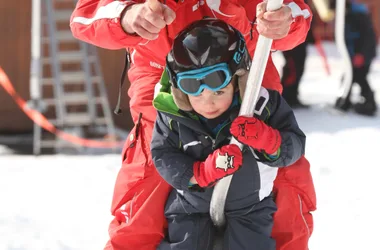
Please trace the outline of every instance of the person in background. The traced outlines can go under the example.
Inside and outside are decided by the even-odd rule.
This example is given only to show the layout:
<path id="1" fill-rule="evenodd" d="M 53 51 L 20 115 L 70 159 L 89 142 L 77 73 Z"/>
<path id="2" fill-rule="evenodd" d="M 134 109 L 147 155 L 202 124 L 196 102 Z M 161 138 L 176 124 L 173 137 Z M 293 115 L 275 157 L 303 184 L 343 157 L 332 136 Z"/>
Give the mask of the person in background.
<path id="1" fill-rule="evenodd" d="M 345 40 L 347 48 L 351 58 L 353 79 L 347 98 L 338 97 L 335 107 L 341 110 L 346 111 L 352 108 L 356 113 L 368 116 L 375 116 L 377 109 L 377 105 L 374 92 L 371 88 L 367 78 L 373 60 L 376 56 L 377 40 L 370 13 L 367 7 L 363 4 L 354 2 L 350 0 L 346 0 L 345 23 Z M 357 103 L 352 103 L 351 98 L 351 91 L 354 83 L 358 84 L 360 88 L 361 101 Z M 335 10 L 336 1 L 332 1 L 330 7 Z"/>
<path id="2" fill-rule="evenodd" d="M 307 36 L 306 41 L 297 46 L 291 50 L 283 51 L 283 55 L 285 60 L 285 63 L 283 67 L 283 71 L 281 79 L 281 82 L 283 86 L 283 90 L 282 95 L 287 102 L 293 109 L 304 108 L 308 108 L 308 105 L 303 104 L 299 99 L 299 85 L 301 81 L 302 77 L 304 73 L 305 65 L 307 54 L 307 45 L 314 42 L 313 34 L 311 26 Z"/>
<path id="3" fill-rule="evenodd" d="M 282 51 L 285 61 L 282 74 L 281 81 L 283 88 L 282 95 L 287 102 L 293 109 L 302 108 L 307 108 L 308 106 L 302 103 L 299 99 L 299 85 L 301 81 L 302 77 L 304 73 L 305 65 L 307 54 L 307 45 L 314 42 L 313 32 L 312 27 L 313 29 L 313 20 L 311 26 L 307 34 L 306 40 L 291 50 Z M 309 2 L 305 0 L 306 4 Z"/>

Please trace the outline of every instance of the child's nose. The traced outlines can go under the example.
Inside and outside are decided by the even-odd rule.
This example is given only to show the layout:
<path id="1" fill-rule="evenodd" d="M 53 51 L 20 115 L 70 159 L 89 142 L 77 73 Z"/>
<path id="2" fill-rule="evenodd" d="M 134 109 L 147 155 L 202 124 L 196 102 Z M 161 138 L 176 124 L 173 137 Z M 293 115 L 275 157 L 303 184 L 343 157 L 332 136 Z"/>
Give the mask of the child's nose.
<path id="1" fill-rule="evenodd" d="M 203 105 L 208 107 L 213 105 L 214 103 L 212 98 L 210 97 L 206 98 L 203 100 Z"/>

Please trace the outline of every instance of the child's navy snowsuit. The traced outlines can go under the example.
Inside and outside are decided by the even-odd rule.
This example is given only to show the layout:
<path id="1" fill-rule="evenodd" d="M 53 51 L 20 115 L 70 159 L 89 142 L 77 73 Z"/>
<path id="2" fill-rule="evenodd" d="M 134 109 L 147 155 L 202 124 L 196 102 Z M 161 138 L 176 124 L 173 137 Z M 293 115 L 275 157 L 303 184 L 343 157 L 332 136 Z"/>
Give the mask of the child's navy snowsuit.
<path id="1" fill-rule="evenodd" d="M 197 161 L 202 161 L 217 148 L 229 143 L 231 137 L 229 131 L 230 124 L 237 115 L 240 104 L 227 111 L 227 118 L 222 124 L 216 133 L 212 133 L 194 113 L 182 112 L 176 106 L 170 93 L 161 91 L 155 99 L 154 104 L 158 112 L 151 145 L 151 150 L 154 163 L 161 176 L 174 188 L 167 201 L 165 212 L 168 223 L 168 235 L 156 249 L 161 250 L 212 250 L 215 229 L 209 215 L 210 202 L 213 188 L 205 188 L 203 192 L 189 190 L 189 181 L 193 175 L 193 164 Z M 273 221 L 272 217 L 277 208 L 271 194 L 278 167 L 290 165 L 296 161 L 304 154 L 305 142 L 305 136 L 298 126 L 292 111 L 278 92 L 262 88 L 256 110 L 254 115 L 272 127 L 279 130 L 282 138 L 281 151 L 279 158 L 271 162 L 264 153 L 258 152 L 247 146 L 243 147 L 243 164 L 240 170 L 234 174 L 227 197 L 225 209 L 227 223 L 224 235 L 224 250 L 275 250 L 275 243 L 271 236 Z M 255 159 L 260 159 L 261 163 Z"/>

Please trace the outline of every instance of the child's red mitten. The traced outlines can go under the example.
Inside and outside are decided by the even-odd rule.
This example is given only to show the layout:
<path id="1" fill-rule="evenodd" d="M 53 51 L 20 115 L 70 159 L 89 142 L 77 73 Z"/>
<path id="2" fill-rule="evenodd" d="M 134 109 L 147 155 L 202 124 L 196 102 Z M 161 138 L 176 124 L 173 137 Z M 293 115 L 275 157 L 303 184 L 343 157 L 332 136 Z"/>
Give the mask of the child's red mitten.
<path id="1" fill-rule="evenodd" d="M 281 144 L 281 136 L 278 130 L 274 129 L 266 124 L 262 121 L 254 117 L 250 117 L 238 116 L 233 122 L 230 128 L 231 134 L 240 142 L 247 145 L 252 147 L 258 150 L 264 150 L 268 154 L 272 154 L 276 153 Z"/>
<path id="2" fill-rule="evenodd" d="M 211 154 L 207 158 L 204 162 L 195 162 L 193 168 L 194 176 L 200 187 L 207 187 L 211 186 L 218 180 L 226 176 L 234 173 L 239 170 L 242 165 L 243 158 L 242 153 L 239 147 L 235 144 L 231 144 L 222 147 L 216 150 Z"/>

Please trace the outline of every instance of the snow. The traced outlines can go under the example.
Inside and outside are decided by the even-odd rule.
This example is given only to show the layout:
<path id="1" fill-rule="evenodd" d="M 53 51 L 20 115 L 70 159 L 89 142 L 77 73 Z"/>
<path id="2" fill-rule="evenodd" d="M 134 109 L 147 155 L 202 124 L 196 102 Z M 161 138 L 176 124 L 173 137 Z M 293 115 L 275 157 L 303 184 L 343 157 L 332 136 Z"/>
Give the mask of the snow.
<path id="1" fill-rule="evenodd" d="M 325 44 L 333 74 L 329 77 L 324 71 L 321 60 L 313 47 L 309 47 L 310 55 L 307 60 L 305 75 L 301 84 L 301 99 L 308 104 L 313 104 L 310 110 L 299 110 L 295 112 L 300 125 L 307 135 L 307 148 L 306 155 L 311 164 L 318 200 L 318 209 L 314 214 L 315 229 L 310 241 L 310 250 L 363 249 L 380 249 L 377 240 L 377 227 L 380 223 L 380 214 L 376 210 L 378 203 L 377 198 L 379 166 L 376 156 L 380 147 L 380 116 L 369 118 L 350 113 L 346 115 L 337 115 L 326 111 L 323 104 L 333 103 L 339 84 L 342 63 L 333 44 Z M 115 178 L 120 167 L 121 159 L 119 154 L 95 155 L 78 155 L 22 156 L 3 151 L 0 158 L 0 250 L 85 250 L 102 249 L 108 238 L 107 230 L 111 217 L 109 212 Z M 377 91 L 377 99 L 380 103 L 380 60 L 376 59 L 370 77 L 372 85 Z M 282 56 L 278 52 L 274 54 L 276 65 L 281 66 Z"/>
<path id="2" fill-rule="evenodd" d="M 111 218 L 109 213 L 115 178 L 118 170 L 121 157 L 117 155 L 93 156 L 69 156 L 60 155 L 56 156 L 43 156 L 39 157 L 29 156 L 16 156 L 0 157 L 0 250 L 83 250 L 102 249 L 107 239 L 107 228 Z"/>

